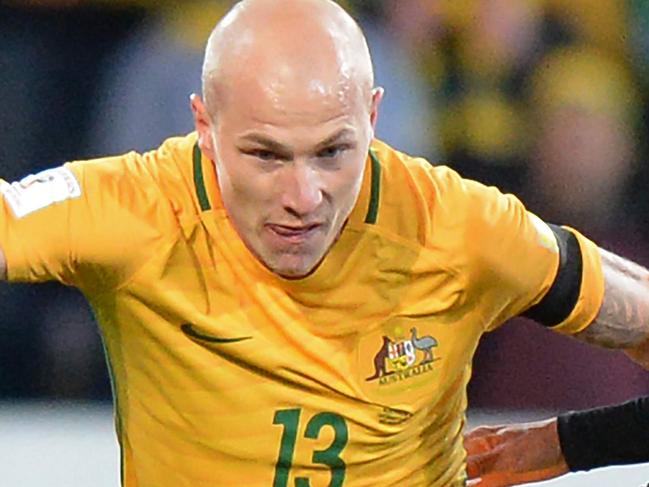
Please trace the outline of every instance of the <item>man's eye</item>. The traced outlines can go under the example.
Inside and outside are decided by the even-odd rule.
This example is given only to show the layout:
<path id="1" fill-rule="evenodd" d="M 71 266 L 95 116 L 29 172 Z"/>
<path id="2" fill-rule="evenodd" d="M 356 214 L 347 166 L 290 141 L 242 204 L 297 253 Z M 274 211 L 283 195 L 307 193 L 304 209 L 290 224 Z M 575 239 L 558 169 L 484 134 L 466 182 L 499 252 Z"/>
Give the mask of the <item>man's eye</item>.
<path id="1" fill-rule="evenodd" d="M 278 155 L 271 151 L 261 149 L 257 150 L 246 151 L 247 154 L 263 161 L 272 161 L 278 159 Z"/>
<path id="2" fill-rule="evenodd" d="M 333 158 L 338 156 L 347 148 L 344 146 L 332 146 L 324 149 L 318 152 L 318 154 L 317 154 L 319 158 Z"/>

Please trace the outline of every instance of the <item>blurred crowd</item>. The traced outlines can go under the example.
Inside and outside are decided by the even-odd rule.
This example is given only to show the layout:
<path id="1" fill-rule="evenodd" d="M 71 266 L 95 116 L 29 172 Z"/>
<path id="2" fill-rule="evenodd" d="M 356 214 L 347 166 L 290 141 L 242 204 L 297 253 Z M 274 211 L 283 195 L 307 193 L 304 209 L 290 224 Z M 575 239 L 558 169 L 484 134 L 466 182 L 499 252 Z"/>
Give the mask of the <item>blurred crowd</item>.
<path id="1" fill-rule="evenodd" d="M 647 159 L 649 56 L 649 2 L 636 0 L 344 0 L 366 32 L 375 63 L 377 83 L 387 88 L 377 135 L 405 152 L 424 156 L 436 164 L 448 164 L 461 173 L 520 196 L 532 210 L 548 221 L 572 225 L 608 248 L 649 266 L 649 167 Z M 156 147 L 167 136 L 192 131 L 188 94 L 200 91 L 202 48 L 213 25 L 233 3 L 225 0 L 0 0 L 0 176 L 9 180 L 70 160 Z M 476 357 L 470 395 L 473 407 L 566 409 L 607 403 L 649 392 L 649 375 L 617 353 L 595 350 L 519 319 L 484 338 Z M 99 335 L 82 297 L 67 288 L 50 284 L 35 286 L 0 286 L 0 397 L 108 398 L 110 394 Z"/>

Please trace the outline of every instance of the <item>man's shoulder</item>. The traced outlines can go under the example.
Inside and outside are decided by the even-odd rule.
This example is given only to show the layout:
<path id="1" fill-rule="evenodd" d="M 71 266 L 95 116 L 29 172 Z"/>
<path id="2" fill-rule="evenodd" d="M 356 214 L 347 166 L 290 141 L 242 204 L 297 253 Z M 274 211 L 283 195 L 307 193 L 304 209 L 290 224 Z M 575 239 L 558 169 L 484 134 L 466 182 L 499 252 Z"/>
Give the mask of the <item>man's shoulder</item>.
<path id="1" fill-rule="evenodd" d="M 188 185 L 193 181 L 193 158 L 198 139 L 197 134 L 193 132 L 185 136 L 172 137 L 167 139 L 156 149 L 143 154 L 143 162 L 151 173 L 161 184 L 170 183 L 175 188 L 181 181 Z"/>
<path id="2" fill-rule="evenodd" d="M 173 137 L 166 140 L 156 149 L 143 152 L 132 151 L 117 155 L 112 155 L 84 160 L 72 161 L 67 164 L 73 171 L 81 176 L 91 176 L 97 178 L 100 182 L 104 181 L 108 182 L 112 179 L 118 179 L 128 183 L 138 184 L 150 180 L 151 182 L 182 177 L 182 178 L 191 178 L 192 151 L 197 139 L 195 132 L 183 137 Z"/>
<path id="3" fill-rule="evenodd" d="M 429 240 L 433 232 L 433 227 L 440 228 L 447 225 L 455 225 L 462 220 L 462 215 L 468 208 L 472 196 L 482 185 L 463 178 L 455 171 L 447 166 L 434 164 L 422 157 L 414 157 L 399 151 L 380 141 L 374 141 L 371 148 L 372 157 L 379 163 L 381 170 L 380 216 L 378 221 L 385 229 L 416 240 L 422 243 Z"/>
<path id="4" fill-rule="evenodd" d="M 184 136 L 171 137 L 164 141 L 158 149 L 143 154 L 141 161 L 144 171 L 148 173 L 156 189 L 158 199 L 170 208 L 181 225 L 190 224 L 196 221 L 201 210 L 197 185 L 197 172 L 203 174 L 202 167 L 204 163 L 198 145 L 198 136 L 196 131 Z"/>
<path id="5" fill-rule="evenodd" d="M 198 142 L 198 135 L 195 131 L 186 135 L 170 137 L 163 142 L 158 149 L 151 151 L 152 156 L 156 159 L 162 162 L 174 162 L 179 170 L 187 173 L 191 172 L 191 165 L 194 148 Z"/>
<path id="6" fill-rule="evenodd" d="M 449 166 L 431 162 L 424 157 L 410 155 L 400 151 L 379 140 L 374 140 L 371 147 L 371 153 L 380 163 L 383 172 L 386 185 L 386 196 L 403 196 L 404 184 L 408 186 L 410 194 L 415 194 L 421 197 L 431 196 L 441 193 L 452 195 L 462 195 L 471 190 L 473 185 L 480 184 L 464 178 Z"/>
<path id="7" fill-rule="evenodd" d="M 197 135 L 193 133 L 183 137 L 175 137 L 167 139 L 156 149 L 144 153 L 132 152 L 120 155 L 82 161 L 75 161 L 68 164 L 81 183 L 84 192 L 92 197 L 89 202 L 94 201 L 107 207 L 119 207 L 121 211 L 130 211 L 134 213 L 159 214 L 162 209 L 169 209 L 178 216 L 195 213 L 195 207 L 193 187 L 192 156 L 197 139 Z M 159 209 L 152 213 L 153 208 Z"/>

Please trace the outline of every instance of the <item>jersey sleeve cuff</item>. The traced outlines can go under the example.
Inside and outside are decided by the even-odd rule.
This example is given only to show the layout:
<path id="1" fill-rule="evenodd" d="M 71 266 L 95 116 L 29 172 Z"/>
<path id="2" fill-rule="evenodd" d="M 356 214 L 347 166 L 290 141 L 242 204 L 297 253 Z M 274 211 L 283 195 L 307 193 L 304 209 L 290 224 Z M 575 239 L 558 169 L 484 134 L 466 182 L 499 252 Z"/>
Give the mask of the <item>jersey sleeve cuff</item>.
<path id="1" fill-rule="evenodd" d="M 581 251 L 583 260 L 582 275 L 582 285 L 579 297 L 573 310 L 565 320 L 551 329 L 563 334 L 572 335 L 579 333 L 589 326 L 596 318 L 602 304 L 604 295 L 604 279 L 599 249 L 596 244 L 572 228 L 563 227 L 574 234 L 578 241 Z"/>

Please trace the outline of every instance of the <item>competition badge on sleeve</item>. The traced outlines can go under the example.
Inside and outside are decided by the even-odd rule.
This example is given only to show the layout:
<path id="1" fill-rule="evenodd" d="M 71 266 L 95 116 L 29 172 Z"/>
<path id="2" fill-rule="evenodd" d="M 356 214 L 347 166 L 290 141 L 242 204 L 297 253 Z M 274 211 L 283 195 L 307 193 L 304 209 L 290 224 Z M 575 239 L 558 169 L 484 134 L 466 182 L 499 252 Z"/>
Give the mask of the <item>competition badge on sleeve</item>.
<path id="1" fill-rule="evenodd" d="M 59 202 L 80 197 L 81 193 L 80 185 L 71 170 L 65 167 L 59 167 L 43 171 L 35 175 L 29 175 L 18 182 L 10 183 L 0 180 L 0 192 L 13 212 L 16 218 L 22 218 L 32 213 Z"/>

